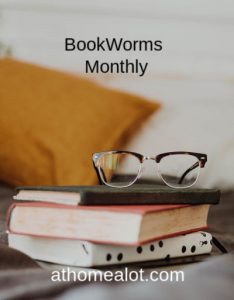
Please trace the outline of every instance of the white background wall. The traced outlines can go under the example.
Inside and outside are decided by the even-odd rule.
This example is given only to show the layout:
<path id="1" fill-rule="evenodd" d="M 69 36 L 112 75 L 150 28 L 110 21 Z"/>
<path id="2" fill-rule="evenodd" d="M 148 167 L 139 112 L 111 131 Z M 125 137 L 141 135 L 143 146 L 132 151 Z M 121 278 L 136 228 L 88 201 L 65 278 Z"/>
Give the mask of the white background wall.
<path id="1" fill-rule="evenodd" d="M 233 79 L 234 69 L 234 44 L 233 40 L 234 26 L 234 5 L 232 0 L 189 0 L 122 0 L 118 1 L 108 0 L 59 0 L 55 1 L 43 0 L 0 0 L 0 40 L 11 47 L 15 56 L 35 62 L 70 70 L 84 72 L 84 59 L 99 57 L 105 60 L 119 60 L 124 57 L 134 58 L 140 56 L 142 60 L 150 61 L 150 76 L 164 76 L 170 74 L 170 76 L 200 76 L 212 78 Z M 164 48 L 162 53 L 132 53 L 128 55 L 121 53 L 103 54 L 93 53 L 64 53 L 64 38 L 69 35 L 80 39 L 91 39 L 97 36 L 105 37 L 124 37 L 130 39 L 162 39 Z"/>

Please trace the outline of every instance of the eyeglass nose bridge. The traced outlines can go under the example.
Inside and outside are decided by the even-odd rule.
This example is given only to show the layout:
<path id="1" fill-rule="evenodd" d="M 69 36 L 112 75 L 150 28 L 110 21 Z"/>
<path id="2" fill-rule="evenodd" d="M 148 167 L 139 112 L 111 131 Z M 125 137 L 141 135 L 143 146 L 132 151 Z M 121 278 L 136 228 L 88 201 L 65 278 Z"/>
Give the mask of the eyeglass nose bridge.
<path id="1" fill-rule="evenodd" d="M 155 162 L 156 158 L 155 157 L 149 156 L 144 156 L 144 160 L 154 160 Z"/>

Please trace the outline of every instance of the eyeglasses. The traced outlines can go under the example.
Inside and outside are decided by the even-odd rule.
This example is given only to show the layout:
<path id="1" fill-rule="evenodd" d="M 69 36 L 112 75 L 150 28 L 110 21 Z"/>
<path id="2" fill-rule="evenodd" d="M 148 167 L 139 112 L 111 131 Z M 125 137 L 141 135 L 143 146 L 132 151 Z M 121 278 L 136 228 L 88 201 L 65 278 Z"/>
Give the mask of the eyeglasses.
<path id="1" fill-rule="evenodd" d="M 143 163 L 147 160 L 152 160 L 156 163 L 158 174 L 166 185 L 173 188 L 187 188 L 193 186 L 196 182 L 200 173 L 200 169 L 204 167 L 207 161 L 207 155 L 199 153 L 179 151 L 163 153 L 155 156 L 145 156 L 138 153 L 127 151 L 108 151 L 106 152 L 94 153 L 92 158 L 94 167 L 96 171 L 100 184 L 104 184 L 111 187 L 122 188 L 130 186 L 136 182 L 141 177 L 143 169 Z M 126 165 L 129 171 L 126 173 Z M 123 161 L 125 165 L 125 169 L 123 165 Z"/>

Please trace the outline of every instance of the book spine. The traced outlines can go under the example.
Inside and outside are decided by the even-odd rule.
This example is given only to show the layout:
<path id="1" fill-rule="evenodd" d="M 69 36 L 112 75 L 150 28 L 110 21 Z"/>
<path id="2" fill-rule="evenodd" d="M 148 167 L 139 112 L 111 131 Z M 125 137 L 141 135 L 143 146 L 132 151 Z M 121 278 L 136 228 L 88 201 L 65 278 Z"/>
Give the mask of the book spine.
<path id="1" fill-rule="evenodd" d="M 113 246 L 109 245 L 97 245 L 93 244 L 93 265 L 106 265 L 126 263 L 139 262 L 149 260 L 168 260 L 172 258 L 180 257 L 193 256 L 210 253 L 212 249 L 212 245 L 211 242 L 212 238 L 211 234 L 206 232 L 197 232 L 185 235 L 180 235 L 172 238 L 164 239 L 145 244 L 140 247 L 138 246 L 137 248 L 133 247 Z"/>
<path id="2" fill-rule="evenodd" d="M 91 205 L 89 206 L 96 205 L 106 205 L 104 206 L 113 205 L 142 205 L 165 204 L 218 204 L 220 196 L 216 193 L 209 195 L 199 195 L 199 198 L 195 193 L 195 195 L 183 193 L 174 194 L 162 193 L 147 193 L 143 192 L 131 193 L 125 192 L 118 193 L 104 192 L 82 191 L 80 205 Z"/>
<path id="3" fill-rule="evenodd" d="M 157 242 L 148 243 L 140 247 L 134 247 L 106 245 L 90 243 L 86 241 L 61 241 L 57 239 L 30 238 L 24 235 L 8 234 L 9 245 L 36 259 L 42 260 L 50 262 L 78 266 L 106 266 L 130 263 L 138 263 L 147 261 L 151 262 L 161 260 L 159 261 L 169 262 L 175 258 L 182 257 L 191 257 L 210 253 L 212 249 L 212 245 L 211 243 L 212 237 L 210 233 L 204 232 L 198 232 L 180 236 L 168 239 L 163 239 Z"/>

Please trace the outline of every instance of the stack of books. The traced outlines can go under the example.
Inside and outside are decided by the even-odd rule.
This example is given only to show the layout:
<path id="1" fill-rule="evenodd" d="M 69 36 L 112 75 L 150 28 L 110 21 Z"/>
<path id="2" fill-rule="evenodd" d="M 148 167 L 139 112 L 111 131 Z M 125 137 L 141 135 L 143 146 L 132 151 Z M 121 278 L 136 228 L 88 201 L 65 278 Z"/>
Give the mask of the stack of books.
<path id="1" fill-rule="evenodd" d="M 220 194 L 218 190 L 205 189 L 189 190 L 179 190 L 148 185 L 136 185 L 126 189 L 116 189 L 103 186 L 38 187 L 19 187 L 13 205 L 9 208 L 7 221 L 9 246 L 21 251 L 34 259 L 64 265 L 84 267 L 105 266 L 130 263 L 138 263 L 148 261 L 158 261 L 167 263 L 176 258 L 185 258 L 198 256 L 211 253 L 212 247 L 211 243 L 212 237 L 209 233 L 204 231 L 207 227 L 207 218 L 210 205 L 219 203 Z"/>

